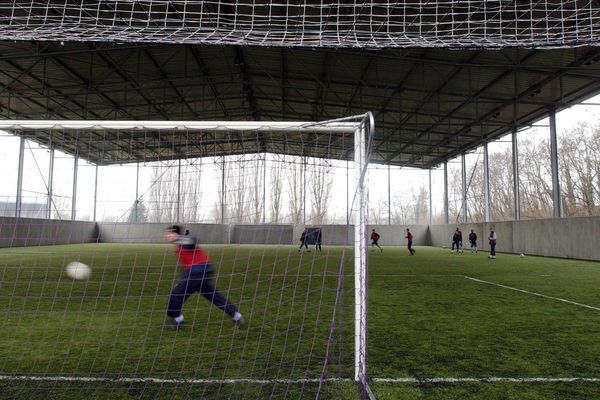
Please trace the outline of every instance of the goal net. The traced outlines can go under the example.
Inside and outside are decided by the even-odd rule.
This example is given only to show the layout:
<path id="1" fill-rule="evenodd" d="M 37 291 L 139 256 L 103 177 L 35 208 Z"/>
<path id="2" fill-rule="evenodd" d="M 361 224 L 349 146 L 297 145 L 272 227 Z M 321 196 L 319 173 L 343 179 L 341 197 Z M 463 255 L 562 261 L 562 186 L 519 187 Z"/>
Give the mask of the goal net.
<path id="1" fill-rule="evenodd" d="M 0 40 L 34 40 L 157 43 L 220 44 L 272 46 L 361 47 L 375 48 L 424 46 L 429 47 L 567 47 L 597 44 L 599 39 L 600 5 L 597 1 L 565 0 L 517 1 L 512 0 L 426 1 L 390 1 L 348 2 L 292 1 L 268 2 L 219 0 L 209 1 L 169 0 L 111 1 L 87 0 L 76 2 L 51 0 L 46 2 L 24 1 L 4 2 L 0 7 Z"/>
<path id="2" fill-rule="evenodd" d="M 293 122 L 3 121 L 0 126 L 18 145 L 17 157 L 3 157 L 3 172 L 16 177 L 16 195 L 4 197 L 0 220 L 0 308 L 4 317 L 0 329 L 0 390 L 9 397 L 88 398 L 119 398 L 129 396 L 145 398 L 356 398 L 359 390 L 368 390 L 366 363 L 366 170 L 373 125 L 371 114 L 319 123 Z M 65 267 L 75 261 L 89 266 L 91 274 L 72 272 Z"/>

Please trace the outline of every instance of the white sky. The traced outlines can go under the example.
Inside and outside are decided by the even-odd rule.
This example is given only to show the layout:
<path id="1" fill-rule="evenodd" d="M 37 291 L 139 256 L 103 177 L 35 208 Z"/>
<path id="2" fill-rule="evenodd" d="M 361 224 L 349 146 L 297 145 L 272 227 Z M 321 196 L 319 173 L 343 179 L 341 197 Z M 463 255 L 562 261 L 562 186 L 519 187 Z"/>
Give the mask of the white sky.
<path id="1" fill-rule="evenodd" d="M 137 164 L 128 164 L 99 168 L 97 220 L 114 220 L 127 215 L 128 210 L 135 200 Z M 49 151 L 30 141 L 26 145 L 23 187 L 23 202 L 46 202 L 49 162 Z M 16 192 L 19 148 L 19 139 L 0 130 L 0 156 L 2 160 L 2 174 L 0 174 L 0 201 L 14 202 Z M 55 154 L 54 195 L 58 206 L 70 207 L 73 177 L 73 158 L 56 150 Z M 95 166 L 80 160 L 78 175 L 77 219 L 92 219 L 93 206 Z M 557 130 L 559 135 L 580 121 L 597 122 L 600 117 L 600 96 L 596 96 L 583 103 L 557 113 Z M 392 197 L 406 195 L 412 187 L 416 192 L 422 185 L 427 191 L 429 175 L 427 170 L 391 167 L 390 170 L 391 182 L 390 188 Z M 388 166 L 372 165 L 369 174 L 369 198 L 371 203 L 388 204 Z M 203 213 L 208 215 L 218 197 L 219 184 L 216 171 L 219 165 L 205 159 L 202 202 L 204 206 Z M 346 181 L 345 162 L 335 162 L 331 207 L 332 211 L 341 216 L 345 214 L 346 204 Z M 443 206 L 443 169 L 432 170 L 433 214 L 441 213 Z M 519 131 L 518 136 L 526 135 L 528 138 L 549 137 L 548 119 L 544 119 L 532 127 Z M 141 165 L 138 192 L 141 196 L 150 189 L 152 168 Z M 490 155 L 504 146 L 510 146 L 510 136 L 489 144 Z M 481 152 L 480 148 L 467 155 L 467 163 L 474 162 Z M 449 169 L 460 168 L 460 157 L 449 161 Z M 351 182 L 353 174 L 349 173 Z"/>

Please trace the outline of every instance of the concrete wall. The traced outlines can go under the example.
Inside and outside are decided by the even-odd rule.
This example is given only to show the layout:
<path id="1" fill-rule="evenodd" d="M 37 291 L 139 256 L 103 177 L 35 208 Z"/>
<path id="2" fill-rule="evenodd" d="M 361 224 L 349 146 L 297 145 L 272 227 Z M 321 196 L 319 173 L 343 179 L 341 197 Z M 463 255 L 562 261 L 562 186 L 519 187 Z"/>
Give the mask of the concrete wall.
<path id="1" fill-rule="evenodd" d="M 497 236 L 497 251 L 511 253 L 592 260 L 600 260 L 600 217 L 580 217 L 576 218 L 529 220 L 471 224 L 439 225 L 433 225 L 429 227 L 431 236 L 431 245 L 440 247 L 450 246 L 453 233 L 456 227 L 460 227 L 463 232 L 463 241 L 466 248 L 468 245 L 468 234 L 472 228 L 478 235 L 478 248 L 490 251 L 487 239 L 491 226 L 495 229 Z"/>
<path id="2" fill-rule="evenodd" d="M 234 225 L 230 226 L 231 232 L 230 243 L 247 244 L 292 244 L 293 240 L 293 227 L 290 225 Z"/>
<path id="3" fill-rule="evenodd" d="M 98 233 L 95 222 L 52 220 L 28 218 L 0 217 L 0 247 L 9 247 L 32 246 L 48 245 L 69 244 L 93 242 L 97 241 Z"/>
<path id="4" fill-rule="evenodd" d="M 163 233 L 165 229 L 170 225 L 166 223 L 143 223 L 139 224 L 121 223 L 99 223 L 100 241 L 110 243 L 164 243 Z M 214 224 L 186 224 L 183 229 L 189 229 L 192 235 L 196 236 L 201 243 L 212 244 L 224 244 L 231 243 L 230 232 L 230 228 L 228 225 Z"/>
<path id="5" fill-rule="evenodd" d="M 468 234 L 472 228 L 478 234 L 479 249 L 489 250 L 487 237 L 490 227 L 494 226 L 498 238 L 497 251 L 511 253 L 594 260 L 600 260 L 600 217 L 572 218 L 500 222 L 492 223 L 441 225 L 418 225 L 408 226 L 414 234 L 414 245 L 450 246 L 453 232 L 458 225 L 463 232 L 464 245 L 468 248 Z M 163 231 L 169 224 L 161 223 L 131 224 L 127 223 L 102 223 L 37 219 L 31 218 L 0 217 L 0 247 L 30 246 L 94 242 L 149 243 L 164 243 Z M 185 228 L 190 229 L 191 233 L 199 238 L 201 243 L 214 244 L 242 243 L 251 244 L 287 244 L 298 245 L 304 225 L 232 225 L 210 224 L 187 224 Z M 354 238 L 353 228 L 340 225 L 322 225 L 323 245 L 352 245 Z M 406 245 L 406 226 L 372 225 L 368 227 L 369 235 L 373 228 L 381 235 L 380 245 Z"/>

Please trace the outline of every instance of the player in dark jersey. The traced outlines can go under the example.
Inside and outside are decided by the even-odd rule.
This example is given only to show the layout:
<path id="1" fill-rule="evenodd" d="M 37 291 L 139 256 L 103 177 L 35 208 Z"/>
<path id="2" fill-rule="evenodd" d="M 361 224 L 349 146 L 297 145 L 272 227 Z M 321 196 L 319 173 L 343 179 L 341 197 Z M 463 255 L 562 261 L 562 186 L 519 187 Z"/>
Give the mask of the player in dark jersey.
<path id="1" fill-rule="evenodd" d="M 471 230 L 471 232 L 469 235 L 469 243 L 470 241 L 471 252 L 473 252 L 477 253 L 477 234 L 473 231 L 475 230 Z"/>
<path id="2" fill-rule="evenodd" d="M 497 237 L 496 233 L 492 227 L 490 231 L 488 238 L 490 247 L 490 255 L 488 256 L 491 260 L 496 258 L 496 251 Z"/>
<path id="3" fill-rule="evenodd" d="M 322 251 L 322 246 L 321 248 L 322 240 L 322 232 L 320 228 L 315 231 L 315 251 Z"/>
<path id="4" fill-rule="evenodd" d="M 452 244 L 452 251 L 456 248 L 456 252 L 461 252 L 462 248 L 462 233 L 458 227 L 457 227 L 453 235 Z"/>
<path id="5" fill-rule="evenodd" d="M 303 248 L 304 247 L 308 250 L 306 251 L 310 251 L 308 248 L 308 229 L 304 229 L 301 235 L 300 240 L 300 246 L 298 250 L 300 252 Z"/>
<path id="6" fill-rule="evenodd" d="M 197 237 L 182 234 L 182 228 L 176 224 L 166 229 L 164 236 L 167 241 L 175 244 L 179 262 L 183 268 L 182 280 L 172 289 L 169 299 L 167 314 L 169 318 L 168 322 L 170 327 L 177 329 L 183 326 L 184 320 L 182 312 L 183 304 L 193 293 L 197 292 L 231 317 L 235 327 L 242 327 L 245 323 L 243 316 L 233 304 L 215 288 L 212 282 L 213 268 L 206 251 L 197 246 Z"/>
<path id="7" fill-rule="evenodd" d="M 413 236 L 408 227 L 406 230 L 407 233 L 406 236 L 407 241 L 408 249 L 411 255 L 411 256 L 415 254 L 416 251 L 412 248 L 413 238 Z"/>

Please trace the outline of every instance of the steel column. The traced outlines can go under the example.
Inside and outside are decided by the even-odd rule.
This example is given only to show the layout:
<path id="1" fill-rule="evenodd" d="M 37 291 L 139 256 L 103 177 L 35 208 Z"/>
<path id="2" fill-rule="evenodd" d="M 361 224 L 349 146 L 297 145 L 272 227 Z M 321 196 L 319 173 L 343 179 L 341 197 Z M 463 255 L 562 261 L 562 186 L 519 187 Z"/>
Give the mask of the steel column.
<path id="1" fill-rule="evenodd" d="M 77 153 L 74 157 L 73 179 L 72 192 L 71 218 L 71 220 L 76 220 L 77 200 L 77 191 L 78 179 L 77 181 L 78 173 L 78 165 L 79 157 Z"/>
<path id="2" fill-rule="evenodd" d="M 518 152 L 517 129 L 513 127 L 512 134 L 512 151 L 513 173 L 513 181 L 514 213 L 514 217 L 515 221 L 520 220 L 520 194 L 519 163 Z"/>
<path id="3" fill-rule="evenodd" d="M 443 201 L 444 203 L 444 224 L 449 224 L 449 203 L 448 182 L 448 168 L 447 161 L 445 161 L 443 165 L 444 181 L 444 197 Z"/>
<path id="4" fill-rule="evenodd" d="M 553 218 L 562 218 L 561 193 L 560 186 L 558 162 L 558 149 L 557 140 L 556 117 L 556 109 L 551 109 L 549 114 L 550 132 L 551 162 L 552 184 Z"/>
<path id="5" fill-rule="evenodd" d="M 489 167 L 488 142 L 483 145 L 484 159 L 483 158 L 484 179 L 484 221 L 489 223 L 490 219 L 490 190 Z"/>
<path id="6" fill-rule="evenodd" d="M 465 154 L 461 154 L 461 164 L 462 186 L 462 201 L 463 219 L 463 223 L 467 223 L 467 191 L 466 168 L 466 158 Z"/>
<path id="7" fill-rule="evenodd" d="M 18 161 L 17 182 L 17 186 L 15 204 L 15 217 L 21 217 L 22 205 L 22 196 L 23 178 L 24 158 L 25 142 L 25 138 L 21 135 L 20 140 L 19 157 Z"/>
<path id="8" fill-rule="evenodd" d="M 53 145 L 51 145 L 49 151 L 49 170 L 48 174 L 47 197 L 47 204 L 46 219 L 50 219 L 52 215 L 53 199 L 53 182 L 54 170 L 55 154 L 55 150 Z"/>

